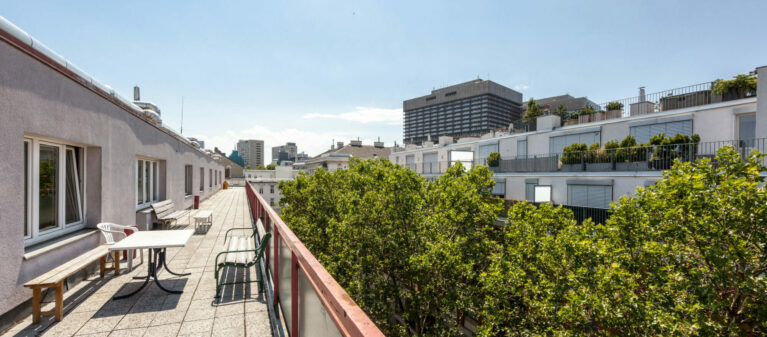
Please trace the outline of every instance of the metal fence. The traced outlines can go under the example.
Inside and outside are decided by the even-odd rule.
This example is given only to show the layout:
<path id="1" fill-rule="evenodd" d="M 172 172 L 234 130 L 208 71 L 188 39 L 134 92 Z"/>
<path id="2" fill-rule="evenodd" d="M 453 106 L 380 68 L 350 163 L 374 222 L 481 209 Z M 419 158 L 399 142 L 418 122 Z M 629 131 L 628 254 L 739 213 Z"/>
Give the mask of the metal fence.
<path id="1" fill-rule="evenodd" d="M 605 102 L 600 105 L 605 108 L 609 103 L 616 102 L 622 104 L 621 116 L 626 117 L 685 108 L 739 99 L 756 96 L 756 92 L 731 92 L 723 94 L 714 94 L 713 89 L 715 82 L 705 82 L 703 83 L 662 91 L 646 94 L 641 94 L 637 96 Z"/>
<path id="2" fill-rule="evenodd" d="M 272 305 L 280 308 L 290 336 L 385 336 L 362 309 L 357 305 L 288 227 L 264 199 L 251 185 L 247 184 L 246 189 L 250 210 L 254 220 L 260 219 L 263 226 L 259 226 L 259 237 L 271 232 L 272 236 L 265 251 L 265 267 L 267 276 L 273 283 Z"/>
<path id="3" fill-rule="evenodd" d="M 624 171 L 657 171 L 670 169 L 675 160 L 690 162 L 705 158 L 714 158 L 718 150 L 726 146 L 733 147 L 745 157 L 755 150 L 762 153 L 767 153 L 767 137 L 758 139 L 721 141 L 710 142 L 640 146 L 592 150 L 517 156 L 499 159 L 497 166 L 490 167 L 491 171 L 498 173 L 549 172 L 578 172 L 582 171 L 593 172 Z M 437 174 L 444 173 L 447 168 L 455 164 L 454 162 L 442 161 L 413 164 L 410 168 L 421 174 Z M 464 163 L 465 168 L 474 165 L 488 165 L 487 159 L 477 159 L 469 163 Z"/>

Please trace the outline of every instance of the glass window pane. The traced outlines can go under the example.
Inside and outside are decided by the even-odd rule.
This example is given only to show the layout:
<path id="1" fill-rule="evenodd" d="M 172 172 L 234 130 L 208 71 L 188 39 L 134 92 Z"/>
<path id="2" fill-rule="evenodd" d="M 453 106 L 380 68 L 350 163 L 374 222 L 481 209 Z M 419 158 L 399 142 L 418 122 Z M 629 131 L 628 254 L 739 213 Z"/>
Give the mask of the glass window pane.
<path id="1" fill-rule="evenodd" d="M 137 164 L 137 204 L 139 205 L 144 203 L 143 192 L 143 161 L 138 159 Z"/>
<path id="2" fill-rule="evenodd" d="M 738 128 L 739 138 L 745 146 L 753 147 L 754 141 L 756 137 L 756 115 L 748 115 L 746 116 L 741 116 L 739 119 L 739 123 Z"/>
<path id="3" fill-rule="evenodd" d="M 81 221 L 81 214 L 79 190 L 79 170 L 78 163 L 75 157 L 73 149 L 66 149 L 66 182 L 65 199 L 66 203 L 65 207 L 66 221 L 67 224 Z"/>
<path id="4" fill-rule="evenodd" d="M 58 175 L 59 153 L 59 148 L 55 146 L 44 145 L 40 145 L 39 159 L 39 231 L 43 231 L 57 227 L 58 219 Z"/>
<path id="5" fill-rule="evenodd" d="M 151 169 L 150 162 L 148 161 L 144 161 L 145 171 L 144 177 L 145 181 L 144 187 L 145 193 L 145 202 L 149 202 L 152 200 L 151 189 Z"/>
<path id="6" fill-rule="evenodd" d="M 153 182 L 152 180 L 153 188 L 153 192 L 154 200 L 158 200 L 159 198 L 158 182 L 159 178 L 158 171 L 158 165 L 157 161 L 152 163 L 153 171 Z"/>
<path id="7" fill-rule="evenodd" d="M 29 142 L 24 141 L 24 146 L 24 235 L 25 237 L 29 235 L 28 224 L 29 218 L 28 220 L 29 197 L 28 193 L 29 187 Z"/>

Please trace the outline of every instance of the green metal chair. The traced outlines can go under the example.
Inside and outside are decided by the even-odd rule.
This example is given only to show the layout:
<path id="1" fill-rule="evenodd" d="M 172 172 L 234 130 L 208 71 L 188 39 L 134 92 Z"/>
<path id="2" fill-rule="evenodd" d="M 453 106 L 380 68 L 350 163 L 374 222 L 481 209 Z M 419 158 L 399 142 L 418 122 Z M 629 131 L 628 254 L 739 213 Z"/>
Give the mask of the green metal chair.
<path id="1" fill-rule="evenodd" d="M 261 267 L 259 262 L 263 256 L 267 243 L 271 236 L 271 233 L 266 233 L 259 244 L 256 239 L 255 225 L 253 235 L 245 236 L 236 236 L 228 237 L 230 229 L 226 234 L 226 246 L 228 250 L 220 252 L 216 257 L 216 267 L 215 271 L 216 285 L 216 298 L 220 298 L 221 286 L 228 285 L 244 284 L 257 282 L 259 293 L 263 293 L 263 279 Z M 258 274 L 256 281 L 250 280 L 235 282 L 223 282 L 220 278 L 220 271 L 227 267 L 242 269 L 246 270 L 255 265 Z M 224 256 L 223 261 L 219 262 L 220 256 Z M 247 228 L 232 228 L 235 229 L 249 229 Z M 256 245 L 251 249 L 251 245 Z"/>

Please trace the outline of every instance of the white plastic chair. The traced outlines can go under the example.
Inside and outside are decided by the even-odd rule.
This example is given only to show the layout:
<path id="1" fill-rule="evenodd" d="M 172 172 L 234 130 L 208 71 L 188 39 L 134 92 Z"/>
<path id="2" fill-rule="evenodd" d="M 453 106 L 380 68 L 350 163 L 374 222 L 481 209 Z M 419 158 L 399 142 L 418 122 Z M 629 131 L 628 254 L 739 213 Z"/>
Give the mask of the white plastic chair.
<path id="1" fill-rule="evenodd" d="M 108 246 L 127 237 L 127 235 L 123 230 L 128 229 L 138 233 L 138 228 L 134 226 L 125 226 L 112 223 L 104 223 L 100 223 L 96 226 L 101 232 L 105 238 L 105 242 Z M 134 252 L 134 250 L 128 250 L 128 265 L 129 271 L 132 271 L 132 263 Z M 140 260 L 143 265 L 143 255 L 143 250 L 139 248 L 140 256 Z"/>

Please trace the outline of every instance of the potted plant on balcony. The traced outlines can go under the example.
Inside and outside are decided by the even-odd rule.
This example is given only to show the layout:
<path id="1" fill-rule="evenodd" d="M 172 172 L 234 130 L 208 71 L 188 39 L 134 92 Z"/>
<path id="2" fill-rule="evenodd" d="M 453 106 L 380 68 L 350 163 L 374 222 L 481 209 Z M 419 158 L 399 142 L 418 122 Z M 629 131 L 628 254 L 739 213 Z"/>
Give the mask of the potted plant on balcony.
<path id="1" fill-rule="evenodd" d="M 561 169 L 563 171 L 583 171 L 584 167 L 584 155 L 587 150 L 587 145 L 583 143 L 575 143 L 564 147 L 562 154 L 561 160 L 562 164 Z"/>
<path id="2" fill-rule="evenodd" d="M 616 101 L 608 103 L 605 107 L 606 111 L 607 109 L 606 115 L 606 119 L 613 119 L 620 118 L 622 115 L 622 110 L 624 105 L 619 102 Z"/>
<path id="3" fill-rule="evenodd" d="M 579 121 L 579 116 L 577 112 L 572 112 L 567 115 L 567 119 L 565 123 L 566 127 L 568 125 L 577 125 Z"/>
<path id="4" fill-rule="evenodd" d="M 487 160 L 487 164 L 491 171 L 493 172 L 497 172 L 500 162 L 501 158 L 499 153 L 497 152 L 493 152 L 488 155 Z"/>
<path id="5" fill-rule="evenodd" d="M 616 165 L 615 169 L 619 171 L 639 171 L 648 169 L 647 152 L 648 147 L 644 144 L 638 145 L 634 137 L 628 134 L 620 143 L 619 146 L 615 151 L 615 159 Z"/>
<path id="6" fill-rule="evenodd" d="M 612 164 L 611 159 L 606 150 L 602 149 L 599 143 L 594 143 L 588 147 L 588 149 L 585 154 L 586 171 L 607 171 L 612 170 Z"/>
<path id="7" fill-rule="evenodd" d="M 587 104 L 585 108 L 580 110 L 578 113 L 579 117 L 579 124 L 588 123 L 592 121 L 592 116 L 597 112 L 591 107 L 592 106 Z"/>
<path id="8" fill-rule="evenodd" d="M 743 74 L 735 75 L 732 80 L 725 80 L 719 79 L 714 82 L 712 93 L 721 97 L 721 101 L 728 101 L 752 96 L 756 94 L 757 86 L 757 80 L 756 76 L 751 74 L 747 75 Z"/>
<path id="9" fill-rule="evenodd" d="M 537 118 L 544 115 L 543 111 L 536 101 L 532 98 L 526 103 L 527 107 L 523 117 L 524 122 L 528 125 L 533 127 L 533 130 L 535 130 L 536 122 Z"/>
<path id="10" fill-rule="evenodd" d="M 563 104 L 559 104 L 555 110 L 554 113 L 560 117 L 561 124 L 560 126 L 565 124 L 565 122 L 569 119 L 569 115 L 567 109 Z"/>

